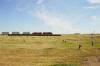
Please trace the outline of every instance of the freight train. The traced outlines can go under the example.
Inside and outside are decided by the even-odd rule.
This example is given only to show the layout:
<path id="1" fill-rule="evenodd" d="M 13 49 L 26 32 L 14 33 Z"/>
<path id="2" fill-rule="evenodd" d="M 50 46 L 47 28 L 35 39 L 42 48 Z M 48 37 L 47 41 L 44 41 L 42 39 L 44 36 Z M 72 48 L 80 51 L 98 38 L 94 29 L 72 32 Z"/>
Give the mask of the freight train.
<path id="1" fill-rule="evenodd" d="M 11 34 L 8 32 L 2 32 L 2 35 L 15 36 L 61 36 L 61 34 L 54 34 L 51 32 L 32 32 L 34 33 L 26 32 L 21 33 L 19 32 L 12 32 Z"/>

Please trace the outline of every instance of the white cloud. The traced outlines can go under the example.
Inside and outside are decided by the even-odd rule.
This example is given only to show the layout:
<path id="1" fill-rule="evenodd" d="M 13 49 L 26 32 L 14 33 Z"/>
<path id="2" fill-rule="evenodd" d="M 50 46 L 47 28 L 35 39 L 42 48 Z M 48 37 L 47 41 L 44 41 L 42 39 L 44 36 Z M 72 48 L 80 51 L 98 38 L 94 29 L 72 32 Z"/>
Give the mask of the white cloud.
<path id="1" fill-rule="evenodd" d="M 92 6 L 83 7 L 86 9 L 96 9 L 100 7 L 100 6 L 96 5 L 92 5 Z"/>
<path id="2" fill-rule="evenodd" d="M 43 3 L 47 0 L 16 0 L 16 4 L 15 8 L 17 12 L 19 12 L 30 13 L 31 11 L 31 14 L 33 10 L 34 11 L 40 8 L 41 7 L 43 7 L 41 6 L 45 4 Z M 11 0 L 11 1 L 12 1 L 13 0 Z"/>
<path id="3" fill-rule="evenodd" d="M 92 4 L 100 4 L 100 0 L 88 0 L 86 1 Z"/>
<path id="4" fill-rule="evenodd" d="M 88 6 L 84 7 L 86 9 L 95 9 L 100 8 L 100 0 L 85 0 L 88 2 Z"/>
<path id="5" fill-rule="evenodd" d="M 90 16 L 90 20 L 92 21 L 96 21 L 94 22 L 99 21 L 100 21 L 100 16 Z"/>
<path id="6" fill-rule="evenodd" d="M 32 3 L 33 5 L 33 0 L 28 0 L 30 1 L 26 0 L 24 0 L 20 1 L 22 0 L 17 0 L 16 9 L 18 12 L 24 12 L 25 13 L 31 11 L 29 12 L 33 12 L 33 10 L 35 15 L 36 13 L 36 17 L 49 27 L 52 28 L 53 31 L 57 33 L 59 32 L 60 33 L 70 33 L 77 32 L 80 30 L 76 28 L 71 24 L 71 21 L 69 21 L 63 18 L 62 16 L 63 15 L 55 12 L 53 12 L 49 11 L 46 7 L 44 3 L 46 0 L 37 0 L 34 4 L 36 5 L 32 6 L 35 8 L 31 9 Z"/>
<path id="7" fill-rule="evenodd" d="M 53 11 L 53 13 L 45 9 L 41 9 L 43 10 L 38 10 L 36 14 L 36 17 L 41 20 L 43 21 L 41 22 L 43 22 L 54 30 L 54 31 L 59 32 L 67 33 L 67 32 L 71 33 L 69 32 L 73 33 L 71 32 L 76 32 L 79 30 L 77 29 L 76 28 L 72 26 L 71 22 L 67 20 L 60 16 L 60 13 L 58 16 L 56 12 L 55 14 Z"/>
<path id="8" fill-rule="evenodd" d="M 100 24 L 100 16 L 90 16 L 89 18 L 90 24 L 91 24 L 95 25 Z"/>
<path id="9" fill-rule="evenodd" d="M 45 0 L 37 0 L 36 4 L 38 4 L 38 5 L 43 3 Z"/>
<path id="10" fill-rule="evenodd" d="M 90 16 L 90 19 L 93 20 L 97 20 L 98 19 L 97 16 Z"/>

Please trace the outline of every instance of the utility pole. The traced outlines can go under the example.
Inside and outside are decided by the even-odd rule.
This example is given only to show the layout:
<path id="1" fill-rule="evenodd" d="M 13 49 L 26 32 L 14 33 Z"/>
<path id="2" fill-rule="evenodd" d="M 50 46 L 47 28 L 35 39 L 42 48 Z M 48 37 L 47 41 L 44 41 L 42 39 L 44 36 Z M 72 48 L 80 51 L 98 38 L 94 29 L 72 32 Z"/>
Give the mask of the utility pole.
<path id="1" fill-rule="evenodd" d="M 94 46 L 94 34 L 91 34 L 91 45 Z"/>

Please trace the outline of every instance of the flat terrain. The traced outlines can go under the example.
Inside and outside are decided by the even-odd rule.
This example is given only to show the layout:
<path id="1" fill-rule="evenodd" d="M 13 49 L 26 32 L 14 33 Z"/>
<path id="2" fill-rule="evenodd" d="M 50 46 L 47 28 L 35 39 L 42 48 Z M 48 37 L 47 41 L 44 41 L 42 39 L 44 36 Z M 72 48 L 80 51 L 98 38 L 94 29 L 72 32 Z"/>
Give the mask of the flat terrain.
<path id="1" fill-rule="evenodd" d="M 70 35 L 54 36 L 6 36 L 0 35 L 0 66 L 100 66 L 100 35 L 94 35 L 94 39 L 93 37 L 94 42 L 94 46 L 91 45 L 91 42 L 90 35 Z M 81 49 L 78 49 L 79 44 L 83 45 Z"/>

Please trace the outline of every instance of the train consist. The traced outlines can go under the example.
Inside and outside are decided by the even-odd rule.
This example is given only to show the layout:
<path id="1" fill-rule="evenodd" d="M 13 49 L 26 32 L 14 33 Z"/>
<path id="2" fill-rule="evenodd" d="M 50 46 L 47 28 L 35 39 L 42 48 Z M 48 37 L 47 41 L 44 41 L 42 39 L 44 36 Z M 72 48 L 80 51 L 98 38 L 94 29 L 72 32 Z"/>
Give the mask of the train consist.
<path id="1" fill-rule="evenodd" d="M 19 32 L 12 32 L 11 34 L 8 32 L 2 32 L 2 35 L 15 36 L 62 36 L 59 34 L 54 34 L 51 32 L 32 32 L 34 33 L 26 32 L 21 33 Z"/>

